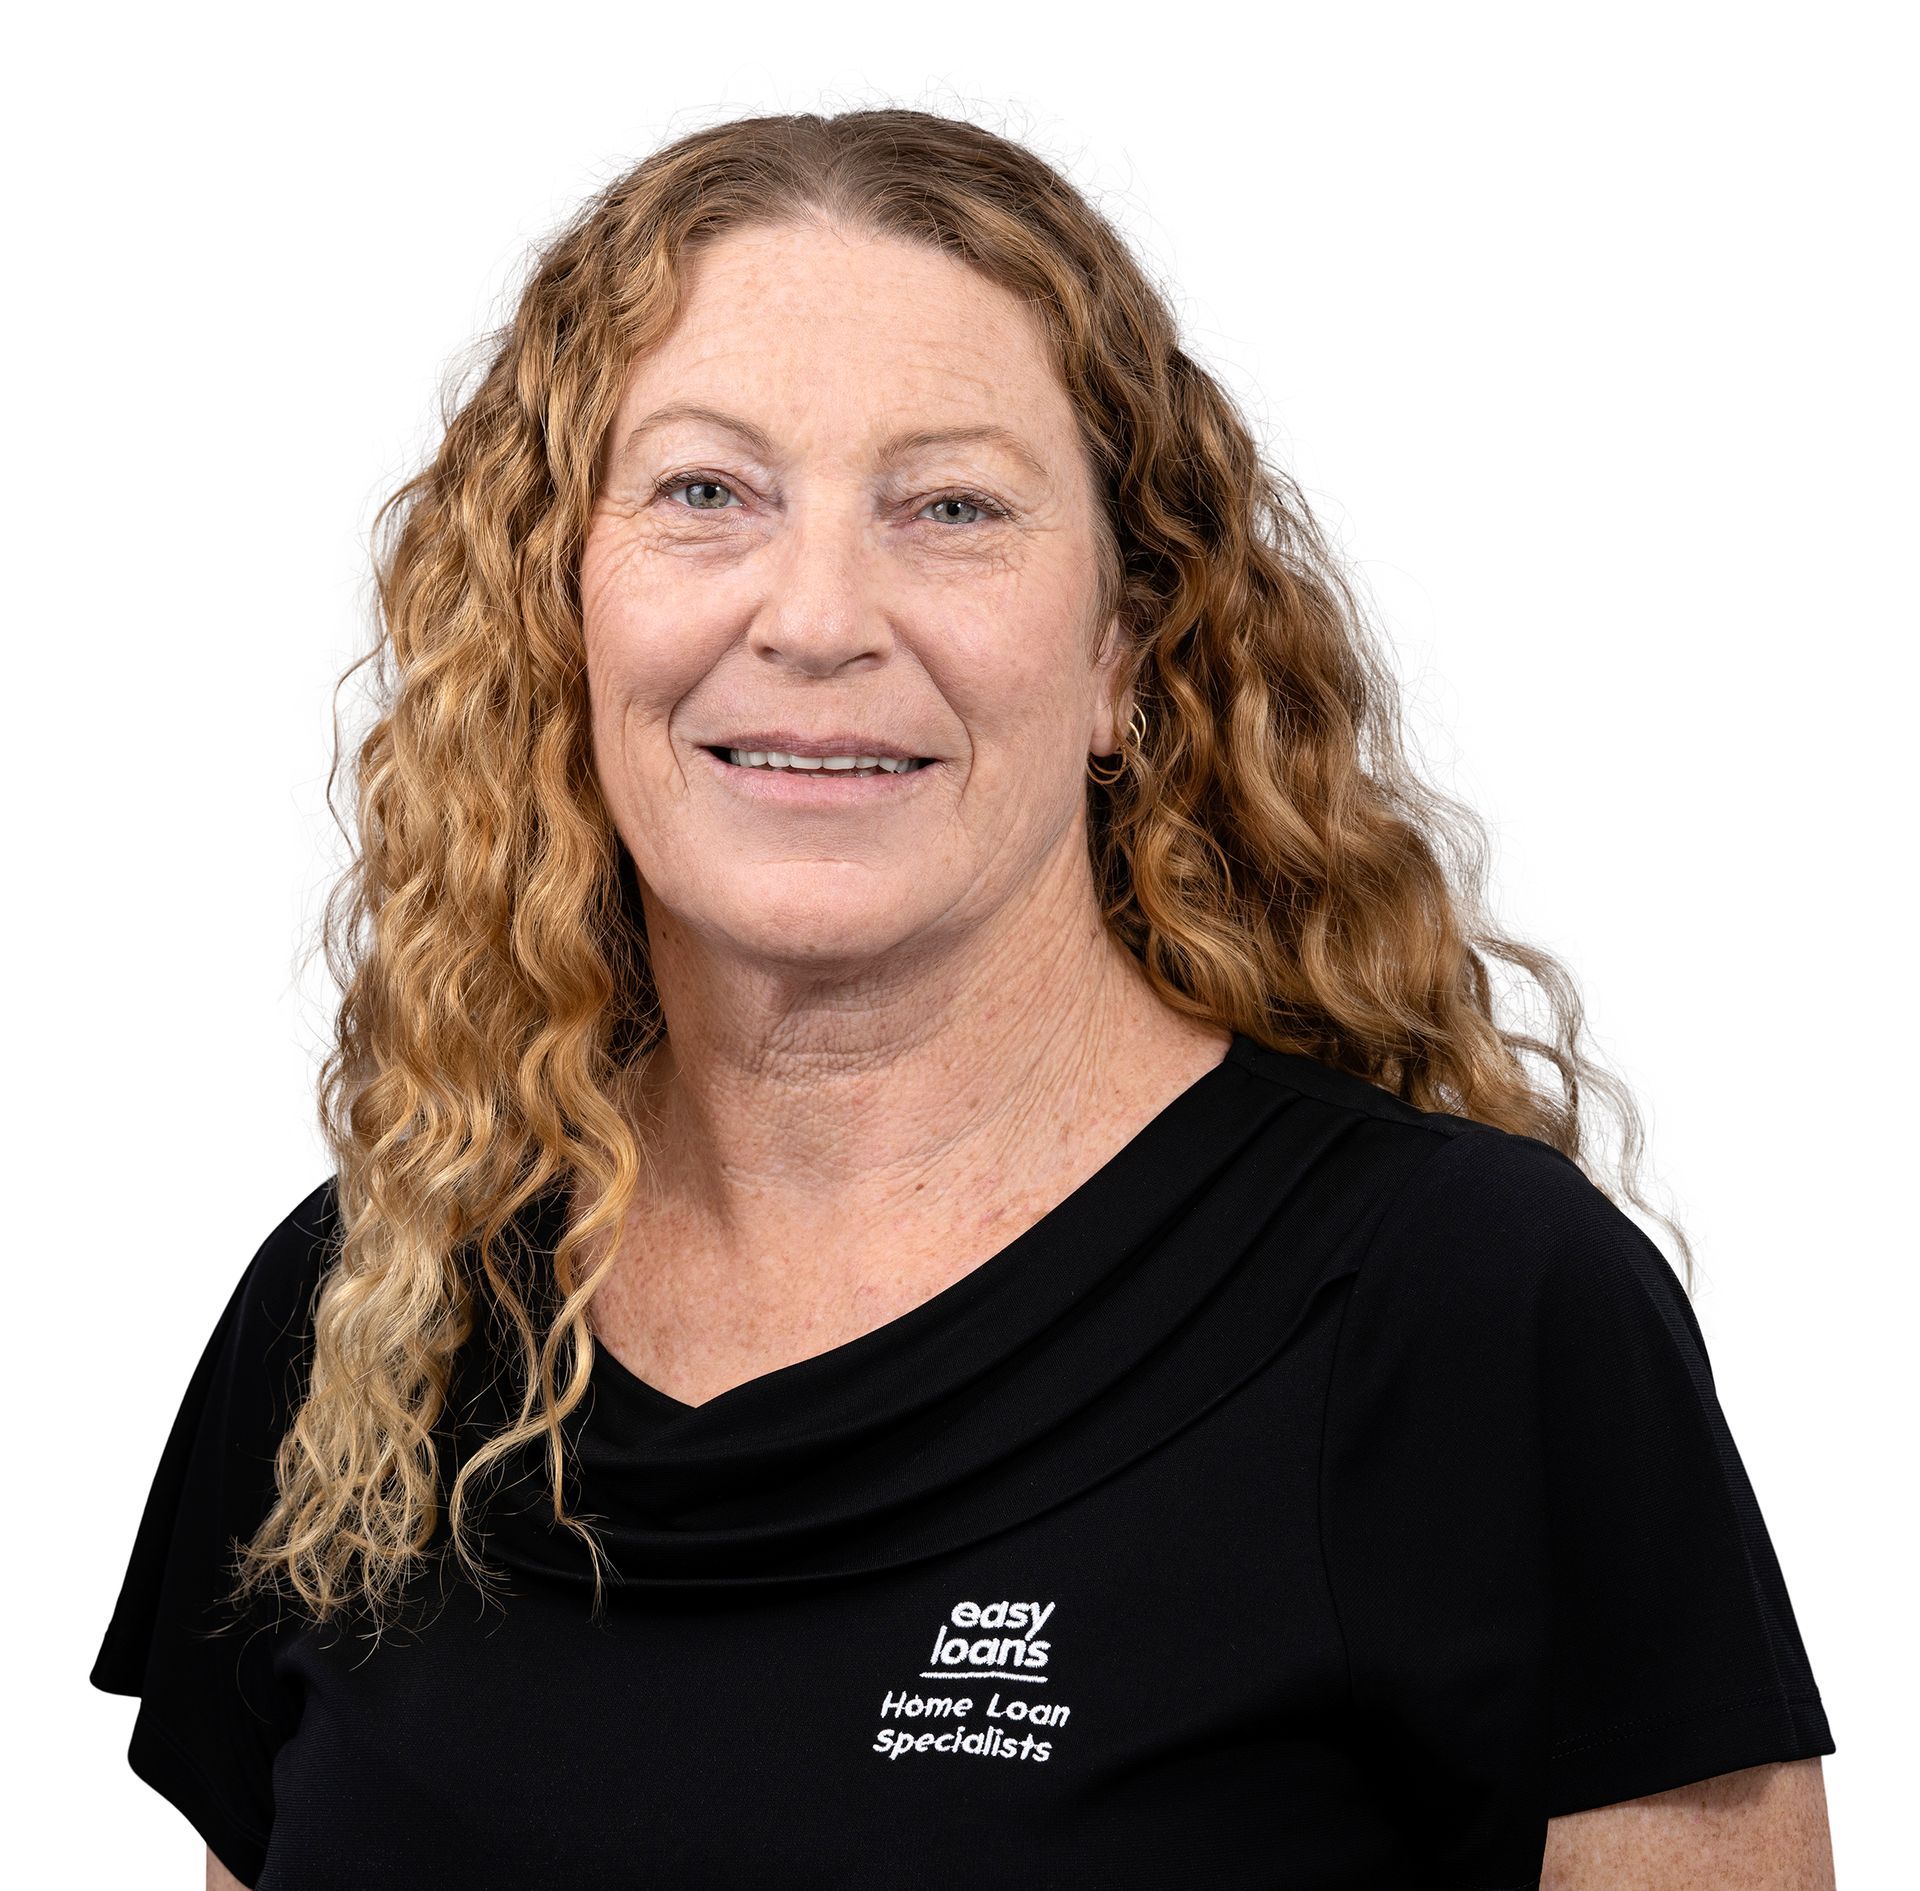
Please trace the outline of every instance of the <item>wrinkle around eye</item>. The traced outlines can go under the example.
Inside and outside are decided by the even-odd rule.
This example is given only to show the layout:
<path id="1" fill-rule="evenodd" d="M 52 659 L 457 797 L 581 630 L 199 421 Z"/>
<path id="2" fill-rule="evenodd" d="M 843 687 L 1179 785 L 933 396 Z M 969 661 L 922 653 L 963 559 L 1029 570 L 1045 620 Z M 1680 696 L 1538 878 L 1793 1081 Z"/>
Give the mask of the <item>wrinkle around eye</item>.
<path id="1" fill-rule="evenodd" d="M 1016 522 L 1013 506 L 977 490 L 956 488 L 934 493 L 921 501 L 908 523 L 932 525 L 943 536 L 965 535 Z M 667 502 L 664 509 L 697 518 L 722 516 L 734 510 L 745 510 L 744 503 L 718 506 L 695 506 L 671 502 L 674 495 L 694 486 L 712 486 L 739 499 L 737 483 L 702 470 L 681 470 L 653 482 L 650 500 Z M 936 505 L 960 503 L 973 509 L 980 517 L 966 521 L 934 521 L 921 516 Z"/>

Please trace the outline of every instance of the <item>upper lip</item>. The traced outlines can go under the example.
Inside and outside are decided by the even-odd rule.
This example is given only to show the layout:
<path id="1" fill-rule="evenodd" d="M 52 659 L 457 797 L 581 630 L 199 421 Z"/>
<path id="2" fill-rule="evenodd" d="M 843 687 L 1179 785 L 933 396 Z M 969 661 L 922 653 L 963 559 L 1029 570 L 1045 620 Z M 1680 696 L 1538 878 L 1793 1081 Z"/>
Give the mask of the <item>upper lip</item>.
<path id="1" fill-rule="evenodd" d="M 833 733 L 823 736 L 808 736 L 792 730 L 760 730 L 730 736 L 707 746 L 754 752 L 774 752 L 803 756 L 849 755 L 882 757 L 892 759 L 933 759 L 884 739 L 860 733 Z"/>

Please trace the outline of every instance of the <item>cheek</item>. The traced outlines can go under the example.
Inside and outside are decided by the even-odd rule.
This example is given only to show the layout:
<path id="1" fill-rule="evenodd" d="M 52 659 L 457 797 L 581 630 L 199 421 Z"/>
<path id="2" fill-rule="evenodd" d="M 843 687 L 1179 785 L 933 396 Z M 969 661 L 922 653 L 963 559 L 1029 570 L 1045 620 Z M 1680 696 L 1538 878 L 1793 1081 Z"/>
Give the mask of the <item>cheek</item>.
<path id="1" fill-rule="evenodd" d="M 697 683 L 703 668 L 699 629 L 655 587 L 641 584 L 636 559 L 617 553 L 590 555 L 583 560 L 581 590 L 583 641 L 589 698 L 597 739 L 614 741 L 640 727 L 665 722 L 673 706 Z"/>
<path id="2" fill-rule="evenodd" d="M 1069 586 L 1033 586 L 999 601 L 999 608 L 969 613 L 964 620 L 949 618 L 946 635 L 929 648 L 929 662 L 945 693 L 983 744 L 1008 744 L 1037 751 L 1021 759 L 1045 768 L 1049 749 L 1063 742 L 1069 746 L 1086 724 L 1093 686 L 1091 662 L 1076 614 L 1085 614 L 1084 598 Z"/>

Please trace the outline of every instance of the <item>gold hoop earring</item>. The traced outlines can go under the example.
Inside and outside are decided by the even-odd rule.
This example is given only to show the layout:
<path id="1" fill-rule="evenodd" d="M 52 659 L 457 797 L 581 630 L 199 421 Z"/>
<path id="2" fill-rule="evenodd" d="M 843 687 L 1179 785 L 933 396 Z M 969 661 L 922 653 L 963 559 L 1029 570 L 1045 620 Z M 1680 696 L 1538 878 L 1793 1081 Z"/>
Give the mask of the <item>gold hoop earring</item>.
<path id="1" fill-rule="evenodd" d="M 1119 765 L 1109 774 L 1103 774 L 1094 765 L 1094 758 L 1089 756 L 1088 773 L 1092 779 L 1103 786 L 1111 786 L 1119 782 L 1126 772 L 1131 760 L 1125 739 L 1118 751 Z M 1147 734 L 1146 718 L 1140 702 L 1136 699 L 1129 715 L 1128 733 L 1133 736 L 1132 750 L 1136 754 L 1143 745 Z"/>

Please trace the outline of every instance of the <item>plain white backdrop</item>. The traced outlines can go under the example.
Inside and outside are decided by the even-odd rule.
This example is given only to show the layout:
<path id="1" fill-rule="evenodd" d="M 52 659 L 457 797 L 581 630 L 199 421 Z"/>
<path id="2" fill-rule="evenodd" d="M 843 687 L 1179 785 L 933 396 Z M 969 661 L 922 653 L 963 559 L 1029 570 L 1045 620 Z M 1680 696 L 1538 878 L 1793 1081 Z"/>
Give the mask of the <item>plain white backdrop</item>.
<path id="1" fill-rule="evenodd" d="M 8 1420 L 20 1454 L 7 1577 L 17 1690 L 6 1873 L 16 1884 L 198 1885 L 203 1843 L 124 1763 L 134 1704 L 86 1685 L 165 1432 L 207 1332 L 260 1238 L 326 1173 L 312 1100 L 333 994 L 305 950 L 342 847 L 324 802 L 333 682 L 367 640 L 372 509 L 430 448 L 440 379 L 462 349 L 504 319 L 535 245 L 595 187 L 681 131 L 749 112 L 905 104 L 975 118 L 1050 157 L 1118 221 L 1175 300 L 1190 350 L 1222 376 L 1329 528 L 1392 641 L 1427 768 L 1491 826 L 1499 919 L 1575 971 L 1600 1055 L 1631 1082 L 1651 1122 L 1651 1176 L 1696 1242 L 1699 1311 L 1723 1403 L 1773 1536 L 1839 1747 L 1824 1763 L 1842 1886 L 1889 1883 L 1911 1860 L 1900 1803 L 1912 1776 L 1915 1320 L 1913 955 L 1916 428 L 1911 15 L 1891 5 L 1350 6 L 1096 14 L 1038 9 L 643 8 L 558 4 L 47 9 L 15 32 L 7 149 L 9 831 L 13 837 Z"/>

